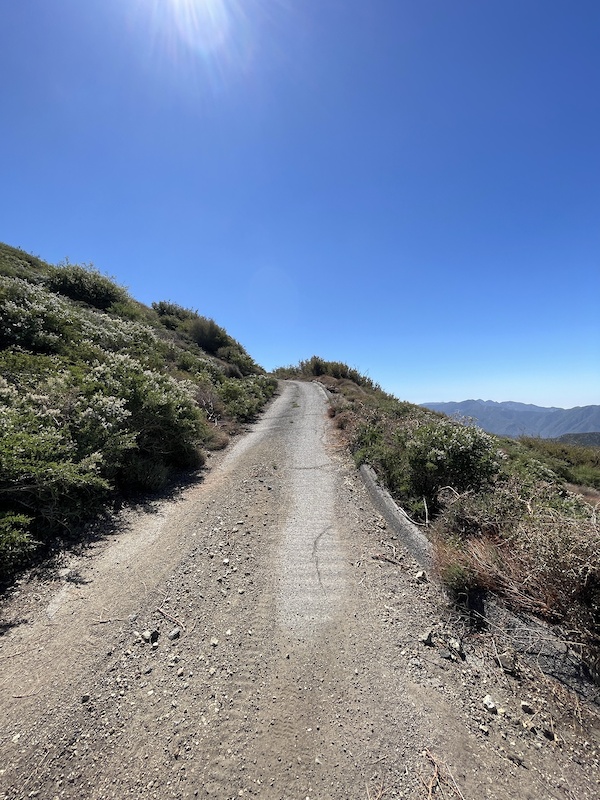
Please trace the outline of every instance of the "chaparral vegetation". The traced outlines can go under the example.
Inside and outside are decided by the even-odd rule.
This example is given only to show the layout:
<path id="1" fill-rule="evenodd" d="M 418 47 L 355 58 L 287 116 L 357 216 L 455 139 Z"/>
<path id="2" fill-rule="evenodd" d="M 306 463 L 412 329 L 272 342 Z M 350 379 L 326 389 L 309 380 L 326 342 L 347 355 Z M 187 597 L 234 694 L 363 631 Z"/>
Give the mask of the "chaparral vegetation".
<path id="1" fill-rule="evenodd" d="M 200 468 L 206 450 L 222 447 L 240 424 L 253 419 L 276 390 L 276 380 L 266 375 L 238 342 L 212 320 L 165 300 L 147 307 L 135 301 L 124 288 L 89 265 L 64 264 L 53 266 L 20 250 L 0 244 L 0 580 L 7 580 L 16 570 L 65 535 L 73 536 L 83 522 L 119 497 L 161 489 L 180 471 Z"/>

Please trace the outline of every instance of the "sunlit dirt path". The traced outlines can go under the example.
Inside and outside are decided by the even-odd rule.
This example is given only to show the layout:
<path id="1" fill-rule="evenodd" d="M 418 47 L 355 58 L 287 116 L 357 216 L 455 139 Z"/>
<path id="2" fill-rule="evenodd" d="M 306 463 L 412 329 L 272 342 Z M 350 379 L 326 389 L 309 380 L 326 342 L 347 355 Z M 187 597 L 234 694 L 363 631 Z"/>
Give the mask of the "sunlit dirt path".
<path id="1" fill-rule="evenodd" d="M 446 796 L 472 798 L 566 798 L 576 782 L 580 797 L 594 797 L 594 778 L 568 759 L 560 763 L 553 752 L 515 743 L 522 756 L 511 760 L 510 741 L 494 730 L 482 731 L 480 697 L 502 681 L 474 657 L 456 664 L 419 643 L 424 628 L 444 622 L 449 612 L 436 585 L 415 580 L 417 568 L 370 505 L 368 496 L 327 418 L 325 393 L 318 384 L 287 383 L 262 419 L 226 453 L 215 457 L 206 479 L 150 509 L 124 515 L 121 532 L 69 561 L 46 582 L 27 584 L 5 605 L 3 618 L 13 623 L 0 638 L 0 798 L 143 798 L 246 797 L 333 800 L 384 797 L 426 798 L 435 758 L 447 770 Z"/>

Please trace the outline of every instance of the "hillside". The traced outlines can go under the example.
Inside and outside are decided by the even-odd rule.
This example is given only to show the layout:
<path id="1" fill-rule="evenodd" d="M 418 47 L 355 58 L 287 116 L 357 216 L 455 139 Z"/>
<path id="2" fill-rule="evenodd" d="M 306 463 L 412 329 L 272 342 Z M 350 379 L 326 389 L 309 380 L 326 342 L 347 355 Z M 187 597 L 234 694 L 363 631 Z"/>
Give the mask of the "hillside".
<path id="1" fill-rule="evenodd" d="M 600 447 L 600 432 L 593 432 L 589 433 L 574 433 L 564 434 L 556 439 L 558 442 L 577 445 L 581 445 L 587 447 Z"/>
<path id="2" fill-rule="evenodd" d="M 72 536 L 85 520 L 109 507 L 119 497 L 161 489 L 180 471 L 198 469 L 204 463 L 204 450 L 224 447 L 230 432 L 254 417 L 276 390 L 276 383 L 223 328 L 195 311 L 161 300 L 149 308 L 134 300 L 123 287 L 90 266 L 69 264 L 54 266 L 4 243 L 0 247 L 0 510 L 0 582 L 64 535 Z"/>
<path id="3" fill-rule="evenodd" d="M 593 405 L 568 409 L 549 407 L 541 407 L 534 405 L 512 402 L 500 402 L 477 400 L 469 400 L 461 402 L 423 403 L 425 407 L 448 415 L 471 419 L 486 432 L 507 436 L 536 436 L 544 438 L 557 438 L 568 433 L 586 433 L 600 431 L 600 405 Z"/>
<path id="4" fill-rule="evenodd" d="M 449 592 L 474 620 L 482 613 L 486 598 L 492 596 L 518 613 L 532 613 L 560 626 L 565 638 L 578 640 L 585 662 L 600 683 L 600 534 L 596 506 L 586 503 L 581 492 L 588 486 L 592 496 L 600 486 L 600 454 L 596 448 L 568 445 L 537 438 L 503 439 L 424 407 L 400 401 L 343 364 L 315 357 L 275 372 L 280 377 L 319 381 L 332 395 L 330 414 L 358 465 L 370 464 L 398 504 L 426 531 L 433 546 L 436 573 Z"/>

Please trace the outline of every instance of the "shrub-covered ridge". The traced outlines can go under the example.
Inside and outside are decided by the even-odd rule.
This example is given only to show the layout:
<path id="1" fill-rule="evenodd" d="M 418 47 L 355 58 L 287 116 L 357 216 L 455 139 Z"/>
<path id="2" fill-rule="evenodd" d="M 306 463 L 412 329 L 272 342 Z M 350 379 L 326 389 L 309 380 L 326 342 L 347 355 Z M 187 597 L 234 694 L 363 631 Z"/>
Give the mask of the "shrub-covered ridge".
<path id="1" fill-rule="evenodd" d="M 252 420 L 275 391 L 277 385 L 221 327 L 196 312 L 165 301 L 150 309 L 134 301 L 124 288 L 91 267 L 68 264 L 56 267 L 6 245 L 0 245 L 0 526 L 0 580 L 5 580 L 37 550 L 65 533 L 73 534 L 79 524 L 118 495 L 161 489 L 176 471 L 198 468 L 204 461 L 203 448 L 220 447 L 240 422 Z"/>

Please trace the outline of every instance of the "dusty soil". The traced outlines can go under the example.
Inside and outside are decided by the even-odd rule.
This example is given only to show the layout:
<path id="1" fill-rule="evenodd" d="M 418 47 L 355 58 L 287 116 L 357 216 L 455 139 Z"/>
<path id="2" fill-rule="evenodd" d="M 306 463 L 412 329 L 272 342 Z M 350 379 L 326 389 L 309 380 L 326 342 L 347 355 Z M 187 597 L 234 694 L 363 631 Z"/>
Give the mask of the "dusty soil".
<path id="1" fill-rule="evenodd" d="M 509 675 L 497 664 L 494 630 L 471 635 L 431 578 L 427 579 L 377 512 L 328 420 L 324 391 L 315 384 L 288 383 L 258 424 L 231 449 L 215 457 L 204 479 L 149 509 L 122 514 L 119 532 L 78 554 L 65 555 L 49 577 L 24 580 L 5 600 L 0 613 L 0 798 L 143 798 L 248 797 L 324 800 L 363 798 L 597 798 L 600 792 L 599 727 L 596 710 L 524 663 Z"/>

